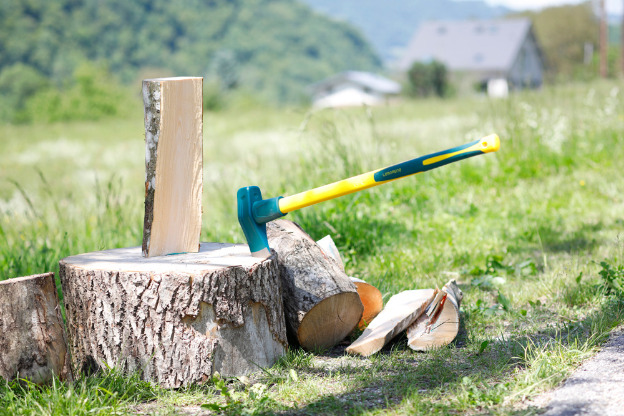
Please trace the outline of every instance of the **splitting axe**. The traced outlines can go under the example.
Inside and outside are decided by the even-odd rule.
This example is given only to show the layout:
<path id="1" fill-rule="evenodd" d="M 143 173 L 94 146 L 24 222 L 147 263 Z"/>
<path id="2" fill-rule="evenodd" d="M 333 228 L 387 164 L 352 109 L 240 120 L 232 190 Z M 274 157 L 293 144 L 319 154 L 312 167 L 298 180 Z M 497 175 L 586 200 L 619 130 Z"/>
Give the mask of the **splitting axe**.
<path id="1" fill-rule="evenodd" d="M 286 197 L 281 196 L 263 200 L 259 187 L 251 186 L 240 188 L 237 193 L 238 219 L 247 240 L 252 256 L 259 257 L 267 257 L 270 253 L 267 237 L 266 223 L 283 216 L 292 211 L 331 199 L 366 189 L 401 178 L 423 172 L 470 157 L 497 151 L 500 146 L 500 139 L 495 133 L 480 139 L 454 148 L 423 156 L 384 168 L 366 173 Z"/>

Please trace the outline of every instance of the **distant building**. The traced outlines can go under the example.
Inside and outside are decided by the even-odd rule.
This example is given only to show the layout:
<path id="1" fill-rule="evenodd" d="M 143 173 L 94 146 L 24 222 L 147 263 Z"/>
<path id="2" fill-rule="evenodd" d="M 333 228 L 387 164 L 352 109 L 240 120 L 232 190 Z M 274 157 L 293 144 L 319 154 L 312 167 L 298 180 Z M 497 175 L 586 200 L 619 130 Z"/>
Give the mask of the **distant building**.
<path id="1" fill-rule="evenodd" d="M 510 89 L 541 86 L 543 81 L 544 62 L 542 54 L 532 29 L 531 20 L 524 18 L 517 19 L 428 22 L 421 24 L 408 46 L 398 66 L 400 71 L 407 71 L 415 61 L 426 62 L 436 60 L 445 64 L 453 80 L 462 91 L 477 84 L 481 86 L 483 90 L 494 91 L 499 95 L 506 95 L 506 89 L 502 85 L 505 81 Z"/>
<path id="2" fill-rule="evenodd" d="M 372 73 L 355 71 L 346 71 L 326 79 L 311 86 L 313 105 L 318 108 L 358 106 L 365 105 L 378 105 L 387 102 L 390 97 L 395 96 L 400 93 L 401 89 L 400 84 L 387 78 Z"/>

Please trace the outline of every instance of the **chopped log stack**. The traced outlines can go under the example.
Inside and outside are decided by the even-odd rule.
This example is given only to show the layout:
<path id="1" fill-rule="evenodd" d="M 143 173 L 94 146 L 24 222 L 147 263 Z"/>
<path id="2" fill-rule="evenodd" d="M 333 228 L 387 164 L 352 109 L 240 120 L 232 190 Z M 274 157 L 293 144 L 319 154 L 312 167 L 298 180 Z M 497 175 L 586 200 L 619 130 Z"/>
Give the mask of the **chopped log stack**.
<path id="1" fill-rule="evenodd" d="M 24 378 L 36 384 L 48 383 L 55 377 L 65 381 L 72 381 L 72 376 L 62 317 L 53 273 L 36 275 L 11 279 L 0 282 L 0 377 L 6 380 Z"/>

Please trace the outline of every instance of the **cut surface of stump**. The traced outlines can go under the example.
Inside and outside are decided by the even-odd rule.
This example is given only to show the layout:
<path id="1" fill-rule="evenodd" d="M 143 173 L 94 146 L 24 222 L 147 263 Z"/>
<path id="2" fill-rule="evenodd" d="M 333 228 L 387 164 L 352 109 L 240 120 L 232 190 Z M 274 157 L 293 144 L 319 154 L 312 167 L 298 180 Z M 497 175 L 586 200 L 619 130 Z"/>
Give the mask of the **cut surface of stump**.
<path id="1" fill-rule="evenodd" d="M 412 349 L 418 351 L 424 351 L 445 346 L 452 342 L 456 337 L 459 331 L 460 323 L 459 309 L 463 294 L 454 280 L 452 280 L 444 286 L 441 292 L 446 295 L 439 306 L 439 311 L 432 310 L 431 315 L 423 314 L 411 325 L 407 328 L 408 346 Z"/>
<path id="2" fill-rule="evenodd" d="M 202 137 L 203 121 L 202 98 L 202 78 L 163 78 L 143 80 L 143 94 L 145 110 L 146 175 L 145 182 L 145 209 L 142 253 L 147 257 L 198 251 L 202 219 Z"/>
<path id="3" fill-rule="evenodd" d="M 246 245 L 201 243 L 200 252 L 147 258 L 142 256 L 141 247 L 108 250 L 69 257 L 60 261 L 60 273 L 68 322 L 70 345 L 74 368 L 85 370 L 96 369 L 107 364 L 127 372 L 140 371 L 144 379 L 155 382 L 167 388 L 204 382 L 216 371 L 225 376 L 240 376 L 273 365 L 285 352 L 287 343 L 278 266 L 274 255 L 264 259 L 252 258 Z"/>
<path id="4" fill-rule="evenodd" d="M 36 384 L 46 384 L 55 376 L 64 381 L 70 381 L 72 376 L 69 364 L 69 357 L 56 287 L 53 272 L 0 281 L 0 376 L 6 380 L 25 378 Z"/>
<path id="5" fill-rule="evenodd" d="M 306 349 L 327 348 L 335 345 L 351 333 L 361 319 L 363 307 L 355 286 L 333 258 L 325 254 L 315 241 L 296 224 L 286 220 L 278 220 L 267 223 L 267 233 L 270 246 L 277 254 L 284 295 L 284 307 L 288 330 L 301 346 Z"/>
<path id="6" fill-rule="evenodd" d="M 377 317 L 372 320 L 361 336 L 346 349 L 348 353 L 361 355 L 366 357 L 379 351 L 391 340 L 399 333 L 404 330 L 422 314 L 427 306 L 431 303 L 436 293 L 433 289 L 423 289 L 419 290 L 408 290 L 392 296 L 384 308 Z"/>

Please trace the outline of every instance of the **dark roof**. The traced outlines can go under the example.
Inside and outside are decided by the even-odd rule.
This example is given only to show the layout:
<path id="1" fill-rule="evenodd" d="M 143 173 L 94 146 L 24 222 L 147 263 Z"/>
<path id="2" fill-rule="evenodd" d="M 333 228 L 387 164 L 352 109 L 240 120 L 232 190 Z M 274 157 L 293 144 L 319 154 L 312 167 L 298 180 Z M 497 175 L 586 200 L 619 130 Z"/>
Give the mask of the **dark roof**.
<path id="1" fill-rule="evenodd" d="M 357 71 L 345 71 L 317 83 L 311 85 L 311 89 L 316 91 L 348 82 L 354 83 L 381 93 L 392 94 L 398 94 L 401 90 L 401 86 L 397 82 L 373 73 Z"/>
<path id="2" fill-rule="evenodd" d="M 531 28 L 531 21 L 525 17 L 514 19 L 492 20 L 450 21 L 426 22 L 420 25 L 399 64 L 399 69 L 406 70 L 415 62 L 420 61 L 424 62 L 435 60 L 442 62 L 452 71 L 457 70 L 477 71 L 488 70 L 495 70 L 506 71 L 511 68 L 522 44 L 530 32 Z"/>

